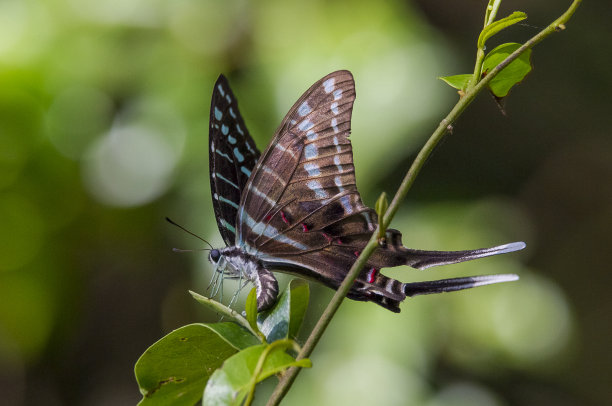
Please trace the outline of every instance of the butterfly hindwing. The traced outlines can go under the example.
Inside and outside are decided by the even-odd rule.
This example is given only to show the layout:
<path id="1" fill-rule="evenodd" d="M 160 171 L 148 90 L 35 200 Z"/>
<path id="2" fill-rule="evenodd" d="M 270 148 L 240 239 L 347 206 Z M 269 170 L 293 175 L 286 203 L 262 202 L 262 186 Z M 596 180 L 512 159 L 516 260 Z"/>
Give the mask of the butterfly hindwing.
<path id="1" fill-rule="evenodd" d="M 213 198 L 213 204 L 217 222 L 221 234 L 227 246 L 233 245 L 235 241 L 236 225 L 236 217 L 241 197 L 241 193 L 260 155 L 244 123 L 239 111 L 236 99 L 225 77 L 221 75 L 215 84 L 211 103 L 210 118 L 209 149 L 210 181 Z"/>

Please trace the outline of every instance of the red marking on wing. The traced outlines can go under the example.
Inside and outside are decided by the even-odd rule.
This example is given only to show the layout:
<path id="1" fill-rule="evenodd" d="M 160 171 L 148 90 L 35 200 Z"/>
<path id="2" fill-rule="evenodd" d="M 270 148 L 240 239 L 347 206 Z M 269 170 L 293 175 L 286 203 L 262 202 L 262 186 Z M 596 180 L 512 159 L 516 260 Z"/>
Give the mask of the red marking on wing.
<path id="1" fill-rule="evenodd" d="M 270 221 L 272 217 L 271 215 L 267 215 L 265 218 L 265 221 L 268 222 Z"/>
<path id="2" fill-rule="evenodd" d="M 376 275 L 378 271 L 376 268 L 371 268 L 369 272 L 368 271 L 367 279 L 368 283 L 373 283 L 375 280 Z"/>
<path id="3" fill-rule="evenodd" d="M 307 232 L 309 231 L 307 225 L 305 223 L 301 223 L 302 229 L 303 232 Z"/>
<path id="4" fill-rule="evenodd" d="M 359 251 L 354 251 L 354 255 L 357 257 L 359 257 L 360 253 Z"/>
<path id="5" fill-rule="evenodd" d="M 282 220 L 287 224 L 289 224 L 289 222 L 285 215 L 286 214 L 282 211 L 280 212 Z"/>

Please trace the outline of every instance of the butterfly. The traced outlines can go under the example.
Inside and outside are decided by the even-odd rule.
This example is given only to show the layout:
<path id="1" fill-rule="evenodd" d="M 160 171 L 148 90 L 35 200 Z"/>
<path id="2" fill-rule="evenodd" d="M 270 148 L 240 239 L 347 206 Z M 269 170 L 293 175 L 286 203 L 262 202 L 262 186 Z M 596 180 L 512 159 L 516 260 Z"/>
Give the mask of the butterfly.
<path id="1" fill-rule="evenodd" d="M 210 181 L 217 224 L 226 247 L 221 249 L 211 249 L 208 256 L 215 269 L 215 275 L 252 282 L 255 286 L 258 311 L 268 309 L 276 302 L 279 291 L 278 284 L 272 270 L 297 275 L 337 289 L 376 229 L 377 213 L 363 203 L 356 186 L 352 149 L 349 137 L 355 90 L 353 76 L 349 71 L 341 70 L 329 74 L 312 85 L 289 110 L 263 154 L 259 152 L 240 114 L 236 99 L 225 77 L 221 75 L 214 85 L 210 113 L 209 151 Z M 519 276 L 511 274 L 466 277 L 414 283 L 403 283 L 381 274 L 381 268 L 405 265 L 420 269 L 466 261 L 492 255 L 507 253 L 523 249 L 526 244 L 518 242 L 482 249 L 459 251 L 429 251 L 406 248 L 402 244 L 400 231 L 388 229 L 385 237 L 361 271 L 348 294 L 349 298 L 360 301 L 370 301 L 394 312 L 400 312 L 399 304 L 407 297 L 460 290 L 495 283 L 516 280 Z"/>

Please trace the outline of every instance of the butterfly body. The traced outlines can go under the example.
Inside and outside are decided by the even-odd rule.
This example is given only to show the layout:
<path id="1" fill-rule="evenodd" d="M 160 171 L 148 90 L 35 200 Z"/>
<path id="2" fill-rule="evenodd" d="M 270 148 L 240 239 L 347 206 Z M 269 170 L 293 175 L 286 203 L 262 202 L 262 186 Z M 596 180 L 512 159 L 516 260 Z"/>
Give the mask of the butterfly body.
<path id="1" fill-rule="evenodd" d="M 271 270 L 295 274 L 324 284 L 334 289 L 338 287 L 376 229 L 377 219 L 375 211 L 363 204 L 356 186 L 351 143 L 349 139 L 350 123 L 355 93 L 353 78 L 349 71 L 337 71 L 326 76 L 314 84 L 291 108 L 265 151 L 260 154 L 248 132 L 239 112 L 236 100 L 225 78 L 220 76 L 214 88 L 211 106 L 210 149 L 211 186 L 217 223 L 227 248 L 211 251 L 209 258 L 218 272 L 228 277 L 240 276 L 254 283 L 257 289 L 258 310 L 272 306 L 278 293 L 278 285 Z M 375 250 L 349 292 L 348 297 L 359 301 L 371 301 L 399 313 L 399 303 L 408 296 L 454 290 L 516 279 L 516 275 L 503 275 L 463 278 L 407 284 L 387 277 L 380 272 L 381 268 L 405 265 L 420 269 L 514 251 L 524 247 L 524 243 L 514 243 L 487 249 L 463 251 L 425 251 L 409 249 L 402 245 L 400 231 L 389 229 L 384 242 Z"/>

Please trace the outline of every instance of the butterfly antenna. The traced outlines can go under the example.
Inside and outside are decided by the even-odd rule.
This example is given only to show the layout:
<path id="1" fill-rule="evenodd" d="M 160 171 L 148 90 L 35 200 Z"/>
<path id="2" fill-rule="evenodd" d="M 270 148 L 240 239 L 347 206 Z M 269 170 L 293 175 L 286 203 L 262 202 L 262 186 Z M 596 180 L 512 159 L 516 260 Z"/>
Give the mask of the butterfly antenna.
<path id="1" fill-rule="evenodd" d="M 176 223 L 172 220 L 170 218 L 166 217 L 166 221 L 193 236 L 199 239 L 205 243 L 209 246 L 211 251 L 213 249 L 212 245 L 206 240 L 199 236 L 182 226 Z M 178 252 L 185 251 L 187 250 L 182 250 L 180 251 L 175 251 Z M 207 249 L 202 249 L 205 250 Z"/>
<path id="2" fill-rule="evenodd" d="M 173 252 L 182 253 L 192 252 L 209 250 L 209 251 L 211 250 L 207 248 L 197 249 L 186 249 L 172 248 L 172 250 Z"/>

